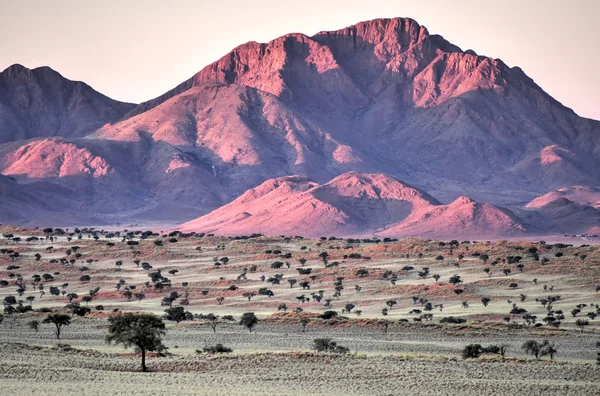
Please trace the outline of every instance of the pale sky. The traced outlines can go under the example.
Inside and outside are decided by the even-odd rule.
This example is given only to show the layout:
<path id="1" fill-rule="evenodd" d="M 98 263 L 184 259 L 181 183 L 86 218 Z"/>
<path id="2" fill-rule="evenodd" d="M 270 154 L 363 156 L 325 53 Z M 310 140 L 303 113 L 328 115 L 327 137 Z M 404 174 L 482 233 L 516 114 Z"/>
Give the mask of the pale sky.
<path id="1" fill-rule="evenodd" d="M 600 0 L 508 0 L 498 1 L 476 0 L 295 0 L 224 0 L 220 1 L 198 0 L 86 0 L 0 0 L 0 71 L 17 62 L 29 68 L 50 66 L 69 79 L 84 81 L 97 90 L 115 99 L 133 102 L 149 100 L 167 91 L 241 44 L 250 41 L 267 42 L 286 33 L 297 32 L 312 35 L 319 31 L 339 29 L 361 21 L 377 18 L 410 17 L 464 50 L 473 49 L 479 54 L 501 59 L 510 66 L 519 66 L 553 97 L 583 116 L 600 120 Z"/>

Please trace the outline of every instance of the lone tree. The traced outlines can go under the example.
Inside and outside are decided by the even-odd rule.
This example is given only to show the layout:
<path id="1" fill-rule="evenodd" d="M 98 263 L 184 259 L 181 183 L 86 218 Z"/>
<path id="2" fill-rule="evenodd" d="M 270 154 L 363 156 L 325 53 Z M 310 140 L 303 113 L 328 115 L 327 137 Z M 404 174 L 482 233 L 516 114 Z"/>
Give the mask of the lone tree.
<path id="1" fill-rule="evenodd" d="M 204 320 L 205 318 L 208 322 L 214 333 L 216 333 L 216 329 L 219 324 L 219 316 L 212 313 L 207 314 L 209 315 L 205 315 Z"/>
<path id="2" fill-rule="evenodd" d="M 126 349 L 131 346 L 135 346 L 136 352 L 140 352 L 142 359 L 141 365 L 143 373 L 148 371 L 145 362 L 146 352 L 160 352 L 166 349 L 161 340 L 166 334 L 165 323 L 158 317 L 151 314 L 126 314 L 109 318 L 109 326 L 105 341 L 108 343 L 122 344 Z"/>
<path id="3" fill-rule="evenodd" d="M 588 320 L 582 319 L 577 319 L 575 323 L 576 326 L 580 328 L 580 332 L 583 333 L 584 331 L 584 327 L 589 326 L 590 324 Z"/>
<path id="4" fill-rule="evenodd" d="M 258 322 L 258 318 L 256 317 L 254 313 L 244 313 L 241 318 L 240 321 L 240 325 L 241 325 L 245 326 L 251 333 L 254 327 Z"/>
<path id="5" fill-rule="evenodd" d="M 305 317 L 300 320 L 300 324 L 302 325 L 302 331 L 305 332 L 307 326 L 310 321 L 310 318 Z"/>
<path id="6" fill-rule="evenodd" d="M 55 325 L 55 328 L 54 332 L 57 338 L 60 339 L 61 329 L 64 326 L 68 326 L 71 322 L 71 318 L 69 315 L 61 314 L 51 314 L 44 319 L 42 323 L 46 324 L 50 323 Z"/>

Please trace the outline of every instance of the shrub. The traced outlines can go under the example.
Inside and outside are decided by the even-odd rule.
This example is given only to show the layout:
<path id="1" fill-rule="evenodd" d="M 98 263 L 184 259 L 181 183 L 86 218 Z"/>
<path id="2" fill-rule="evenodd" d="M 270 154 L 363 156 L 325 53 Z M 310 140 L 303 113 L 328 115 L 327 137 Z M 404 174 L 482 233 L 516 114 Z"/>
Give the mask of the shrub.
<path id="1" fill-rule="evenodd" d="M 466 346 L 465 346 L 462 352 L 462 355 L 463 359 L 475 358 L 479 358 L 483 350 L 482 346 L 479 344 L 470 344 Z"/>
<path id="2" fill-rule="evenodd" d="M 441 319 L 440 318 L 440 323 L 462 324 L 465 323 L 466 323 L 466 319 L 457 317 L 449 316 L 450 317 L 445 317 Z"/>
<path id="3" fill-rule="evenodd" d="M 314 349 L 319 352 L 330 352 L 342 354 L 348 353 L 349 349 L 345 347 L 337 345 L 337 343 L 329 338 L 318 338 L 313 341 L 314 343 Z"/>
<path id="4" fill-rule="evenodd" d="M 226 347 L 222 344 L 217 344 L 213 346 L 207 346 L 203 348 L 203 352 L 212 354 L 219 353 L 232 353 L 234 349 L 227 347 Z"/>
<path id="5" fill-rule="evenodd" d="M 338 313 L 336 311 L 328 310 L 329 311 L 325 311 L 323 314 L 319 315 L 319 318 L 327 320 L 338 317 Z"/>
<path id="6" fill-rule="evenodd" d="M 328 352 L 332 344 L 332 340 L 329 338 L 316 338 L 318 339 L 314 339 L 314 349 L 319 352 L 323 351 Z"/>

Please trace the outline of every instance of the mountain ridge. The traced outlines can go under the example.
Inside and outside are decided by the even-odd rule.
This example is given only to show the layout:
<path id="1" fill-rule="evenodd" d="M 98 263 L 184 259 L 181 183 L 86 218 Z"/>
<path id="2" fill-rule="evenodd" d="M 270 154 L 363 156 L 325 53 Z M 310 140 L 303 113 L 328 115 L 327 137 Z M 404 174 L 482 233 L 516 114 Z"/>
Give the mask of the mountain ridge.
<path id="1" fill-rule="evenodd" d="M 297 174 L 323 186 L 350 172 L 386 175 L 436 197 L 437 203 L 454 206 L 443 213 L 461 209 L 467 223 L 482 216 L 517 230 L 519 221 L 486 205 L 515 207 L 532 231 L 530 221 L 546 221 L 536 208 L 525 208 L 526 203 L 553 190 L 575 185 L 600 186 L 600 122 L 582 118 L 546 93 L 518 67 L 508 67 L 503 61 L 463 50 L 409 18 L 391 18 L 361 22 L 339 30 L 319 32 L 311 37 L 300 33 L 286 34 L 267 43 L 250 42 L 239 46 L 163 95 L 137 105 L 112 101 L 83 83 L 73 82 L 44 68 L 29 70 L 18 64 L 0 73 L 0 173 L 13 176 L 20 184 L 48 188 L 61 204 L 52 210 L 74 211 L 83 220 L 91 212 L 95 221 L 162 222 L 177 224 L 211 213 L 266 181 Z M 322 193 L 342 204 L 336 192 Z M 474 198 L 474 203 L 456 199 L 465 195 Z M 426 224 L 426 219 L 417 216 L 415 222 Z M 327 201 L 318 204 L 333 211 Z"/>

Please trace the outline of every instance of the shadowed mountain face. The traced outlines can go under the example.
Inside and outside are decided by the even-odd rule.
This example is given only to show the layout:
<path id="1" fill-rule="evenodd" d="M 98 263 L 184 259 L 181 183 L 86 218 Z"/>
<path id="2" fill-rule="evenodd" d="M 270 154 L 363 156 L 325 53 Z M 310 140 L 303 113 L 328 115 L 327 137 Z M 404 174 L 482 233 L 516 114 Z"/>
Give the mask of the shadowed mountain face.
<path id="1" fill-rule="evenodd" d="M 0 137 L 3 172 L 16 177 L 20 183 L 46 182 L 69 187 L 74 176 L 79 187 L 68 197 L 76 208 L 83 199 L 98 218 L 127 221 L 184 221 L 206 214 L 267 180 L 296 174 L 322 184 L 350 171 L 385 174 L 419 188 L 448 203 L 464 195 L 495 205 L 522 205 L 547 192 L 567 186 L 600 186 L 600 122 L 581 118 L 549 96 L 518 68 L 510 68 L 499 60 L 464 51 L 410 19 L 398 18 L 367 21 L 335 32 L 321 32 L 312 37 L 291 33 L 264 44 L 251 42 L 238 47 L 179 86 L 156 99 L 134 106 L 115 102 L 76 82 L 85 95 L 78 101 L 65 99 L 21 119 L 6 111 L 4 102 L 18 102 L 18 93 L 31 85 L 22 81 L 24 75 L 38 73 L 36 87 L 48 86 L 38 81 L 56 73 L 20 70 L 16 65 L 2 73 L 0 81 Z M 62 122 L 37 130 L 26 122 L 61 107 Z M 63 158 L 61 167 L 40 177 L 37 168 L 45 168 L 49 158 Z M 39 139 L 60 135 L 60 143 L 21 142 L 17 139 Z M 383 223 L 366 226 L 360 219 L 350 233 L 361 233 L 361 224 L 370 230 Z M 70 154 L 50 155 L 48 146 Z"/>
<path id="2" fill-rule="evenodd" d="M 14 65 L 0 73 L 0 143 L 12 141 L 54 136 L 69 137 L 82 137 L 108 123 L 118 120 L 128 111 L 135 105 L 113 100 L 95 91 L 84 83 L 67 80 L 55 71 L 47 67 L 42 67 L 31 70 L 19 65 Z"/>

